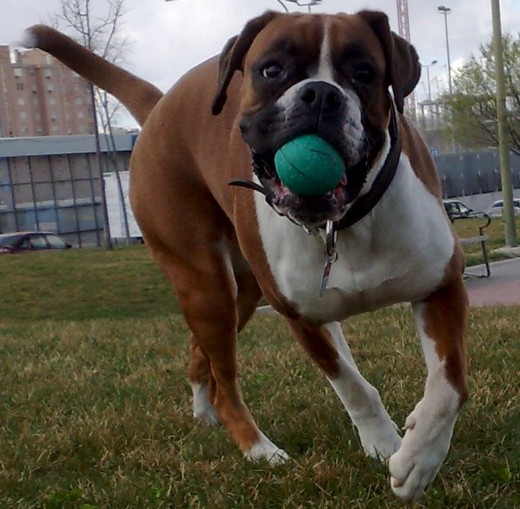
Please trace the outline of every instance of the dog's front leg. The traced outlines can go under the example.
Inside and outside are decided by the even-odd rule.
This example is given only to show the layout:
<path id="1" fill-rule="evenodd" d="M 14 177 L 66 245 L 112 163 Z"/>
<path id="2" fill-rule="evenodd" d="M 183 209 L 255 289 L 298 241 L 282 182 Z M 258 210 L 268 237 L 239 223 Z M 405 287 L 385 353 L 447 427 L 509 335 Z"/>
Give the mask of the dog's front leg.
<path id="1" fill-rule="evenodd" d="M 339 397 L 358 431 L 363 448 L 366 454 L 381 459 L 388 459 L 399 447 L 401 439 L 397 432 L 397 428 L 388 414 L 381 401 L 378 391 L 366 381 L 357 368 L 347 344 L 340 326 L 337 322 L 321 325 L 304 324 L 298 321 L 289 321 L 292 329 L 299 341 L 312 358 L 324 372 L 331 385 Z"/>
<path id="2" fill-rule="evenodd" d="M 408 501 L 417 499 L 434 479 L 448 451 L 458 411 L 467 397 L 464 338 L 467 318 L 467 296 L 462 280 L 458 279 L 428 297 L 424 302 L 414 304 L 414 310 L 428 373 L 423 397 L 406 420 L 405 427 L 406 431 L 401 447 L 398 452 L 391 457 L 389 464 L 392 488 L 396 495 Z"/>

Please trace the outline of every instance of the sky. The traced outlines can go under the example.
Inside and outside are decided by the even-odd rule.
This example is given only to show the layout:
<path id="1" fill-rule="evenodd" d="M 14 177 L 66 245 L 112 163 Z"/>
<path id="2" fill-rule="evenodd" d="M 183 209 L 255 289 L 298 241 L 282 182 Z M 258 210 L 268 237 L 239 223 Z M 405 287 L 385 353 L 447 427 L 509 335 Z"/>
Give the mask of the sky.
<path id="1" fill-rule="evenodd" d="M 125 0 L 126 13 L 121 33 L 129 42 L 124 55 L 124 67 L 165 91 L 190 68 L 209 57 L 219 53 L 228 39 L 239 32 L 248 20 L 269 9 L 282 10 L 278 0 L 129 0 Z M 447 18 L 451 67 L 453 72 L 473 54 L 478 54 L 480 45 L 492 39 L 491 0 L 408 0 L 411 42 L 416 48 L 423 64 L 429 65 L 415 91 L 416 101 L 422 101 L 428 98 L 428 72 L 430 92 L 433 98 L 448 89 L 446 36 L 444 16 L 438 12 L 437 6 L 443 5 L 452 9 Z M 49 22 L 60 9 L 61 0 L 0 0 L 2 15 L 2 28 L 0 32 L 0 44 L 17 45 L 25 28 L 36 23 Z M 352 13 L 365 8 L 387 12 L 393 31 L 398 32 L 396 0 L 322 0 L 321 5 L 312 8 L 313 12 L 335 13 L 340 11 Z M 500 0 L 503 33 L 512 33 L 517 37 L 520 31 L 520 0 Z M 127 127 L 136 126 L 130 118 L 122 117 L 119 122 Z M 107 0 L 91 0 L 93 5 L 104 6 Z M 285 3 L 291 11 L 308 9 Z M 436 64 L 430 65 L 436 59 Z"/>

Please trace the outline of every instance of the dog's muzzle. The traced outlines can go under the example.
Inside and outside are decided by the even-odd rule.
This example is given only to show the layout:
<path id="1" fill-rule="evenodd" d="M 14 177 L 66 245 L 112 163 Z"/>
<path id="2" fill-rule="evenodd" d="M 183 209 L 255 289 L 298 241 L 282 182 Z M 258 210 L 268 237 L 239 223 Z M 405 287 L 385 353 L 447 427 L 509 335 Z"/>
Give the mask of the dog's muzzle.
<path id="1" fill-rule="evenodd" d="M 298 89 L 296 97 L 288 107 L 281 107 L 282 99 L 259 111 L 243 117 L 240 126 L 244 139 L 251 149 L 253 169 L 258 182 L 242 181 L 233 181 L 232 184 L 249 187 L 265 194 L 267 202 L 281 215 L 286 216 L 295 223 L 310 228 L 318 227 L 329 221 L 339 221 L 344 215 L 349 205 L 358 195 L 366 179 L 369 168 L 365 136 L 359 119 L 353 118 L 349 111 L 348 99 L 341 89 L 328 83 L 319 81 L 308 81 Z M 316 134 L 334 147 L 345 163 L 345 173 L 336 187 L 328 192 L 317 196 L 302 196 L 297 194 L 283 184 L 278 176 L 274 162 L 274 157 L 277 150 L 287 142 L 304 134 Z"/>

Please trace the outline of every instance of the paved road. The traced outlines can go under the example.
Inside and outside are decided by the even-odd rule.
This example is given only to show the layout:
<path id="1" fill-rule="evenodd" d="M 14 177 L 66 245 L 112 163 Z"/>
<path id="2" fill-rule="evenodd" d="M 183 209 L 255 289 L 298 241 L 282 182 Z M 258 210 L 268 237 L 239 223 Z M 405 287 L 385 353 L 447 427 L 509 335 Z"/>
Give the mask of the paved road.
<path id="1" fill-rule="evenodd" d="M 469 293 L 470 304 L 473 306 L 481 306 L 498 304 L 509 305 L 520 305 L 520 257 L 514 259 L 497 262 L 491 264 L 491 276 L 488 278 L 469 278 L 466 282 Z M 482 267 L 473 267 L 470 269 L 476 273 L 483 273 Z"/>

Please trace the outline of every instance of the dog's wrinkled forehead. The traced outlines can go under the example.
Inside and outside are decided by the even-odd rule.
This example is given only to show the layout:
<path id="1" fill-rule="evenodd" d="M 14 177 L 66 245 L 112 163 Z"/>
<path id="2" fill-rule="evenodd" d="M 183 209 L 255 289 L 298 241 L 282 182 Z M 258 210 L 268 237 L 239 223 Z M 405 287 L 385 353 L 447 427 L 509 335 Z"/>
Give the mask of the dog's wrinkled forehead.
<path id="1" fill-rule="evenodd" d="M 385 76 L 386 70 L 385 56 L 379 40 L 364 20 L 358 16 L 350 15 L 322 16 L 301 16 L 293 19 L 281 17 L 273 21 L 261 31 L 251 45 L 244 62 L 244 77 L 250 84 L 242 98 L 242 107 L 247 109 L 254 106 L 258 100 L 268 101 L 270 94 L 281 93 L 299 81 L 310 79 L 326 79 L 349 87 L 349 81 L 342 78 L 349 59 L 367 59 L 378 69 L 381 76 Z M 261 78 L 280 71 L 288 79 L 280 80 L 280 87 L 269 87 L 270 83 Z"/>
<path id="2" fill-rule="evenodd" d="M 225 47 L 220 58 L 219 80 L 212 109 L 214 114 L 220 113 L 227 99 L 227 89 L 236 70 L 241 71 L 249 82 L 260 73 L 273 77 L 279 70 L 279 57 L 289 62 L 293 80 L 303 80 L 319 63 L 322 46 L 326 40 L 330 48 L 329 66 L 337 74 L 341 74 L 342 66 L 357 58 L 358 62 L 363 59 L 382 76 L 374 84 L 382 85 L 381 90 L 392 87 L 396 108 L 402 113 L 405 98 L 415 87 L 420 77 L 420 65 L 416 51 L 408 42 L 391 32 L 386 14 L 376 11 L 362 11 L 353 15 L 339 14 L 334 16 L 295 14 L 283 14 L 270 11 L 250 21 L 239 36 L 232 38 Z M 242 98 L 244 105 L 254 105 L 255 90 L 251 85 Z M 290 82 L 286 81 L 283 86 L 291 86 Z"/>
<path id="3" fill-rule="evenodd" d="M 325 33 L 325 16 L 313 16 L 297 15 L 293 17 L 279 17 L 275 19 L 260 32 L 253 42 L 248 52 L 245 63 L 245 70 L 252 67 L 258 62 L 266 58 L 286 55 L 295 58 L 300 58 L 309 64 L 318 60 L 320 52 L 320 45 Z"/>

